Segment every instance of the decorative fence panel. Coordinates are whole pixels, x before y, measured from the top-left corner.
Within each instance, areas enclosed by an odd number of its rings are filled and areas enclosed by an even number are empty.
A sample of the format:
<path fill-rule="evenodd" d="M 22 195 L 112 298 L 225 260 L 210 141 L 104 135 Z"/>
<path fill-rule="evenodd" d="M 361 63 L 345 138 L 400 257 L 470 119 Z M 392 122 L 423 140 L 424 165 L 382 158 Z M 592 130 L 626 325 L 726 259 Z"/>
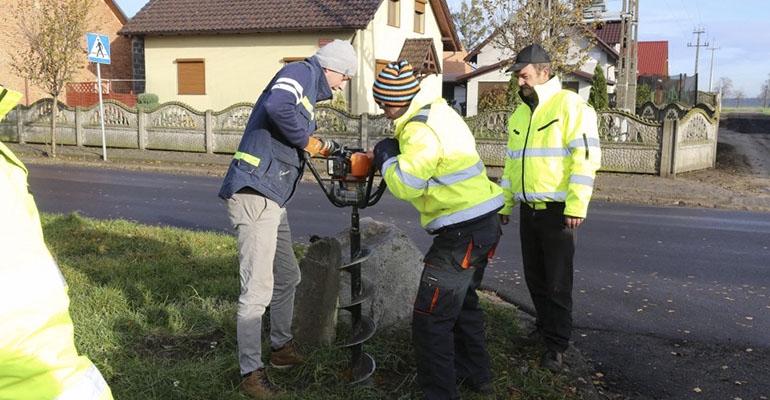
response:
<path fill-rule="evenodd" d="M 640 107 L 638 115 L 612 109 L 599 112 L 603 171 L 655 174 L 666 176 L 687 171 L 708 168 L 715 165 L 719 116 L 712 107 L 701 103 L 691 109 L 679 104 L 671 104 L 661 109 L 648 102 Z M 218 112 L 196 110 L 180 102 L 164 103 L 153 109 L 144 111 L 128 107 L 118 102 L 106 101 L 104 105 L 105 143 L 107 147 L 231 154 L 235 152 L 252 109 L 252 104 L 240 103 Z M 393 134 L 394 124 L 380 115 L 355 115 L 320 104 L 316 109 L 318 135 L 336 140 L 347 146 L 370 149 L 380 140 Z M 0 124 L 0 140 L 21 143 L 50 143 L 51 99 L 43 99 L 29 106 L 17 106 Z M 98 105 L 86 108 L 61 105 L 57 111 L 57 144 L 102 147 L 101 119 Z M 498 110 L 465 119 L 476 137 L 477 149 L 487 166 L 503 167 L 509 110 Z"/>

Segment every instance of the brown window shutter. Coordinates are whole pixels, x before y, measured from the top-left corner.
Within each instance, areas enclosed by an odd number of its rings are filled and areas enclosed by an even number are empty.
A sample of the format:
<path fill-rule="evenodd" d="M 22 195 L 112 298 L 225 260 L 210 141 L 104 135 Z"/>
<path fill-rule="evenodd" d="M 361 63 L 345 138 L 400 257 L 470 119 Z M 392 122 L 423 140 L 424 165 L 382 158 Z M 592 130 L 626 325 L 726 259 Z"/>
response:
<path fill-rule="evenodd" d="M 205 59 L 178 59 L 176 60 L 178 72 L 178 94 L 183 95 L 206 95 L 205 74 Z"/>
<path fill-rule="evenodd" d="M 424 14 L 427 0 L 415 0 L 415 12 L 417 13 Z"/>

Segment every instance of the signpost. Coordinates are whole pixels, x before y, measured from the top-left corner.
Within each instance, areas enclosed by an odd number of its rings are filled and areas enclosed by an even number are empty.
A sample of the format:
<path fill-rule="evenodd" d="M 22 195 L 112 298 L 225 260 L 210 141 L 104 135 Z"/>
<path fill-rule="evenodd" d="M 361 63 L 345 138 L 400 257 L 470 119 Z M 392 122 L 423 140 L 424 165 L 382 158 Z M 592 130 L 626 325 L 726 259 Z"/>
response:
<path fill-rule="evenodd" d="M 109 36 L 91 33 L 87 33 L 86 36 L 89 61 L 97 63 L 97 86 L 98 90 L 100 117 L 102 138 L 103 154 L 103 160 L 107 161 L 104 119 L 104 115 L 101 80 L 100 67 L 101 64 L 110 64 L 110 45 Z"/>

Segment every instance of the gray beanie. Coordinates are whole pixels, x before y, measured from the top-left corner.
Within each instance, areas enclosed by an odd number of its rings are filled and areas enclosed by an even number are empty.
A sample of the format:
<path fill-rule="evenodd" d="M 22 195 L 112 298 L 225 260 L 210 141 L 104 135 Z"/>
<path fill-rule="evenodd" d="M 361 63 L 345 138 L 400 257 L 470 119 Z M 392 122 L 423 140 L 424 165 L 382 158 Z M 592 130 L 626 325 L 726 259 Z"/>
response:
<path fill-rule="evenodd" d="M 357 56 L 352 46 L 349 42 L 337 39 L 325 45 L 318 50 L 315 55 L 321 67 L 349 76 L 356 75 L 358 63 Z"/>

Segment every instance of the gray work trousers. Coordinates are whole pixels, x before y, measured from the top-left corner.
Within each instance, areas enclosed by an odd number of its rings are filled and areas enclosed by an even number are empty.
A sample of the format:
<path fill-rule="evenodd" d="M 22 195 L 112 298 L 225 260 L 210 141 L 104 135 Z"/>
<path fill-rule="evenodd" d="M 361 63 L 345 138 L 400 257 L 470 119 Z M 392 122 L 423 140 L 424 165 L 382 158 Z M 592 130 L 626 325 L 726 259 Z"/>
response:
<path fill-rule="evenodd" d="M 240 371 L 244 374 L 263 368 L 261 335 L 262 327 L 262 318 L 267 306 L 270 305 L 270 339 L 272 348 L 280 348 L 292 339 L 291 326 L 294 304 L 295 290 L 300 281 L 300 269 L 292 248 L 291 233 L 285 208 L 281 208 L 278 204 L 256 193 L 249 192 L 235 194 L 226 201 L 230 220 L 237 234 L 237 242 L 239 254 L 241 292 L 238 300 L 237 317 L 237 335 Z"/>

